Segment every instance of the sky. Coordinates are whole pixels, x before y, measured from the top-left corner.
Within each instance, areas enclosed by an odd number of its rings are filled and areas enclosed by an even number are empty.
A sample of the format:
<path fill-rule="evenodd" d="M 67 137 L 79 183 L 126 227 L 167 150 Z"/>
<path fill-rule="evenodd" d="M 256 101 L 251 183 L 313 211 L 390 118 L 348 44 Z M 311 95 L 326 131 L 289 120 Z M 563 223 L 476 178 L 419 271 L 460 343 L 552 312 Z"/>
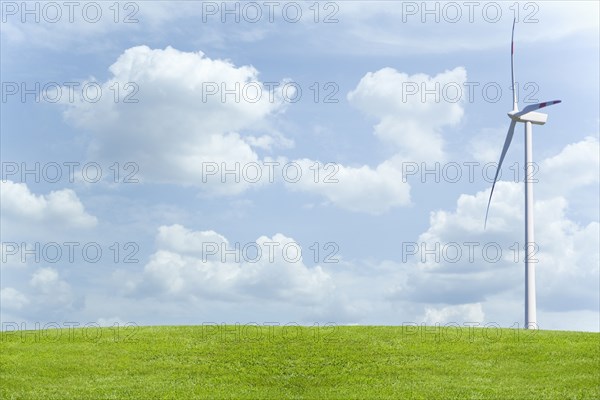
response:
<path fill-rule="evenodd" d="M 199 2 L 2 2 L 1 47 L 1 321 L 3 330 L 74 326 L 244 324 L 329 324 L 524 327 L 524 126 L 518 125 L 495 189 L 485 230 L 484 217 L 494 174 L 510 121 L 506 114 L 511 110 L 510 37 L 515 17 L 515 77 L 520 107 L 559 98 L 563 103 L 544 109 L 549 122 L 533 127 L 535 241 L 532 259 L 536 265 L 538 328 L 600 332 L 599 6 L 597 2 L 401 2 L 397 1 Z"/>

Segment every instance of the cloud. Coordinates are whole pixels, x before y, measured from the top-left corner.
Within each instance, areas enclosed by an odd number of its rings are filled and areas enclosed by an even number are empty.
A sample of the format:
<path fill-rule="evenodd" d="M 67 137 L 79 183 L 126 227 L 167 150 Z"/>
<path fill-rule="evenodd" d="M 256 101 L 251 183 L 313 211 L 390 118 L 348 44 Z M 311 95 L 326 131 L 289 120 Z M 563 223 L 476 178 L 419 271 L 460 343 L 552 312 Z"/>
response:
<path fill-rule="evenodd" d="M 339 207 L 350 211 L 363 212 L 376 215 L 384 213 L 397 206 L 406 206 L 410 204 L 410 185 L 403 181 L 402 171 L 392 161 L 386 161 L 380 164 L 374 169 L 364 165 L 360 167 L 352 167 L 341 165 L 325 164 L 308 159 L 294 160 L 304 172 L 299 182 L 289 183 L 286 185 L 292 190 L 319 194 L 323 196 L 331 203 Z M 321 172 L 318 176 L 314 173 L 317 169 Z"/>
<path fill-rule="evenodd" d="M 557 154 L 535 163 L 534 178 L 538 180 L 535 185 L 536 193 L 538 189 L 545 196 L 556 194 L 569 195 L 573 190 L 600 183 L 600 176 L 597 172 L 600 168 L 600 143 L 597 136 L 587 136 L 582 140 L 567 145 Z M 482 162 L 492 162 L 497 163 L 506 134 L 507 127 L 499 129 L 485 129 L 482 134 L 472 138 L 468 145 L 470 155 L 476 160 Z M 502 172 L 515 175 L 515 170 L 507 171 L 514 166 L 504 164 Z M 522 169 L 524 165 L 518 165 Z"/>
<path fill-rule="evenodd" d="M 523 184 L 500 181 L 497 186 L 486 231 L 481 226 L 490 189 L 471 195 L 461 195 L 453 212 L 439 211 L 431 213 L 429 229 L 419 236 L 414 258 L 421 273 L 415 273 L 408 293 L 416 300 L 465 303 L 485 301 L 495 295 L 522 287 L 524 213 L 523 208 Z M 573 310 L 596 310 L 598 305 L 599 257 L 599 223 L 594 221 L 581 225 L 566 217 L 568 202 L 563 196 L 536 200 L 534 206 L 536 229 L 535 240 L 536 248 L 533 258 L 536 262 L 538 297 L 538 308 L 546 311 Z M 435 288 L 439 296 L 419 296 L 425 287 Z M 455 249 L 462 251 L 457 259 Z"/>
<path fill-rule="evenodd" d="M 50 295 L 60 302 L 67 301 L 71 294 L 70 286 L 64 281 L 60 279 L 57 271 L 52 268 L 41 268 L 34 272 L 30 281 L 31 286 L 40 293 L 46 295 Z"/>
<path fill-rule="evenodd" d="M 101 318 L 103 317 L 96 319 L 96 323 L 101 327 L 115 327 L 124 328 L 132 326 L 138 326 L 133 322 L 126 322 L 121 319 L 122 318 L 116 317 Z"/>
<path fill-rule="evenodd" d="M 458 67 L 453 70 L 444 72 L 432 77 L 425 74 L 408 75 L 391 68 L 384 68 L 375 72 L 369 72 L 361 79 L 356 88 L 347 95 L 348 101 L 367 115 L 377 118 L 378 122 L 375 126 L 375 136 L 387 144 L 391 144 L 396 153 L 373 168 L 367 165 L 357 167 L 340 165 L 333 166 L 307 159 L 294 160 L 305 173 L 300 180 L 286 185 L 292 190 L 320 194 L 326 198 L 328 202 L 349 211 L 364 212 L 375 215 L 380 215 L 395 207 L 410 205 L 410 185 L 403 179 L 402 166 L 405 161 L 440 161 L 445 159 L 444 144 L 442 129 L 459 123 L 464 113 L 460 99 L 449 101 L 444 97 L 445 87 L 462 86 L 466 80 L 466 72 L 464 68 Z M 320 171 L 330 169 L 330 179 L 320 179 L 307 171 L 314 171 L 317 164 Z M 432 89 L 437 95 L 425 92 Z"/>
<path fill-rule="evenodd" d="M 431 212 L 429 226 L 415 241 L 402 243 L 402 256 L 406 264 L 402 276 L 386 293 L 386 297 L 393 302 L 405 301 L 429 304 L 446 304 L 440 309 L 427 308 L 425 314 L 426 321 L 448 321 L 447 315 L 470 304 L 480 304 L 483 309 L 491 309 L 494 320 L 503 320 L 498 315 L 503 309 L 502 304 L 517 304 L 522 301 L 524 250 L 524 212 L 523 205 L 524 191 L 522 182 L 498 181 L 490 209 L 487 229 L 482 228 L 490 188 L 472 195 L 460 194 L 453 210 L 438 210 Z M 598 184 L 597 168 L 598 140 L 589 136 L 585 140 L 568 145 L 556 155 L 541 161 L 534 206 L 535 220 L 535 252 L 532 259 L 536 262 L 538 310 L 545 315 L 555 318 L 562 313 L 598 311 L 599 298 L 598 285 L 600 278 L 600 224 L 594 218 L 576 222 L 568 216 L 570 199 L 578 195 L 577 189 Z M 558 321 L 539 321 L 555 327 Z"/>
<path fill-rule="evenodd" d="M 424 322 L 428 325 L 455 323 L 464 322 L 462 321 L 469 322 L 483 323 L 485 316 L 481 303 L 475 303 L 473 304 L 466 304 L 454 306 L 449 306 L 438 308 L 427 307 L 423 319 Z"/>
<path fill-rule="evenodd" d="M 210 59 L 201 52 L 193 53 L 179 51 L 170 47 L 163 50 L 140 46 L 126 50 L 109 69 L 113 76 L 102 85 L 102 93 L 111 93 L 94 103 L 82 98 L 68 105 L 65 115 L 66 120 L 75 126 L 91 131 L 93 135 L 90 151 L 93 158 L 124 162 L 133 161 L 139 166 L 139 175 L 142 181 L 178 184 L 197 187 L 206 195 L 237 195 L 252 187 L 258 187 L 270 180 L 266 164 L 275 160 L 270 157 L 260 158 L 257 151 L 271 151 L 276 148 L 290 148 L 294 142 L 270 128 L 269 121 L 286 108 L 279 88 L 272 91 L 258 80 L 258 71 L 252 66 L 237 67 L 227 60 Z M 286 186 L 290 189 L 320 194 L 332 204 L 351 211 L 380 214 L 394 207 L 410 204 L 409 185 L 402 182 L 401 170 L 391 161 L 384 161 L 374 168 L 365 165 L 360 167 L 340 166 L 336 178 L 340 181 L 335 184 L 310 181 L 310 168 L 315 162 L 305 159 L 295 161 L 302 166 L 303 180 Z M 115 85 L 124 89 L 132 81 L 139 89 L 136 95 L 138 103 L 126 103 L 124 90 L 118 103 L 112 97 Z M 263 173 L 257 181 L 245 177 L 246 170 L 252 175 L 257 164 Z M 236 179 L 226 175 L 225 171 L 236 171 Z M 237 91 L 240 96 L 238 100 L 235 93 L 226 94 L 225 90 Z M 254 92 L 262 94 L 254 100 Z"/>
<path fill-rule="evenodd" d="M 219 245 L 229 245 L 226 238 L 213 231 L 192 231 L 179 224 L 168 226 L 163 226 L 159 227 L 156 239 L 157 245 L 160 249 L 179 254 L 202 257 L 203 255 L 203 243 L 211 243 Z M 218 259 L 218 256 L 210 255 L 211 259 Z"/>
<path fill-rule="evenodd" d="M 2 308 L 5 309 L 20 310 L 25 306 L 29 304 L 29 299 L 22 293 L 16 289 L 11 287 L 7 287 L 0 290 L 0 303 L 2 304 Z"/>
<path fill-rule="evenodd" d="M 101 85 L 103 96 L 95 103 L 82 97 L 69 104 L 64 116 L 68 122 L 93 133 L 93 141 L 89 149 L 93 158 L 137 162 L 142 180 L 150 182 L 166 182 L 198 187 L 207 192 L 230 194 L 240 193 L 251 186 L 244 179 L 237 183 L 230 179 L 223 183 L 220 174 L 211 175 L 205 174 L 208 163 L 224 164 L 227 169 L 261 161 L 253 148 L 268 149 L 279 146 L 288 147 L 292 145 L 290 141 L 269 127 L 268 119 L 285 108 L 280 88 L 267 87 L 258 78 L 258 71 L 252 66 L 235 66 L 230 61 L 210 58 L 199 52 L 183 52 L 170 47 L 163 49 L 151 49 L 145 45 L 126 49 L 109 69 L 113 76 Z M 115 87 L 119 88 L 119 101 L 115 101 Z"/>
<path fill-rule="evenodd" d="M 467 78 L 466 70 L 461 66 L 451 70 L 447 70 L 433 77 L 423 74 L 408 75 L 391 68 L 384 68 L 378 71 L 366 73 L 355 89 L 348 94 L 348 100 L 356 107 L 366 114 L 376 118 L 378 122 L 375 126 L 375 135 L 385 143 L 393 145 L 406 160 L 415 161 L 441 160 L 445 159 L 444 142 L 441 133 L 442 128 L 459 124 L 464 113 L 460 92 L 452 91 L 451 88 L 462 88 Z M 450 93 L 459 93 L 457 97 Z"/>
<path fill-rule="evenodd" d="M 383 320 L 408 321 L 435 324 L 493 321 L 503 326 L 512 326 L 522 318 L 523 284 L 523 183 L 500 181 L 497 185 L 487 229 L 482 228 L 490 188 L 473 194 L 463 194 L 459 196 L 453 209 L 431 212 L 429 227 L 415 239 L 415 253 L 403 259 L 371 262 L 356 260 L 310 268 L 278 258 L 272 263 L 236 262 L 234 258 L 243 251 L 232 251 L 222 260 L 222 253 L 206 253 L 203 243 L 212 242 L 234 250 L 237 245 L 215 231 L 194 231 L 179 225 L 161 226 L 157 236 L 157 249 L 144 269 L 142 279 L 135 284 L 132 292 L 140 296 L 156 296 L 163 299 L 208 300 L 234 305 L 245 303 L 248 315 L 257 316 L 259 304 L 286 304 L 290 307 L 305 307 L 305 316 L 348 323 Z M 559 320 L 575 313 L 584 314 L 597 311 L 599 271 L 600 226 L 597 221 L 578 223 L 568 218 L 569 198 L 551 193 L 535 197 L 536 242 L 540 248 L 536 251 L 539 322 L 543 328 L 561 326 Z M 279 234 L 270 237 L 262 237 L 253 242 L 265 254 L 269 253 L 265 242 L 294 243 L 292 239 Z M 456 244 L 462 253 L 457 261 L 452 259 L 456 254 L 443 248 L 449 244 Z M 574 144 L 558 154 L 569 154 L 568 149 L 588 147 Z M 406 255 L 406 248 L 400 248 L 399 259 Z"/>
<path fill-rule="evenodd" d="M 541 162 L 539 167 L 540 173 L 540 183 L 545 185 L 544 189 L 552 189 L 553 192 L 566 194 L 575 189 L 586 186 L 600 183 L 600 175 L 598 172 L 600 169 L 600 143 L 597 137 L 588 136 L 584 140 L 567 145 L 559 154 L 545 159 Z"/>
<path fill-rule="evenodd" d="M 192 231 L 180 225 L 160 226 L 157 238 L 157 248 L 144 268 L 142 279 L 134 284 L 129 284 L 139 295 L 148 296 L 161 295 L 171 299 L 179 298 L 220 300 L 237 303 L 261 299 L 269 301 L 282 301 L 297 304 L 314 304 L 326 297 L 334 287 L 329 277 L 320 266 L 308 268 L 302 261 L 300 246 L 293 239 L 277 233 L 273 237 L 261 236 L 256 241 L 247 244 L 231 243 L 224 237 L 212 231 Z"/>
<path fill-rule="evenodd" d="M 82 306 L 83 302 L 83 297 L 76 294 L 69 283 L 61 278 L 59 271 L 57 269 L 48 267 L 43 267 L 35 270 L 31 275 L 27 289 L 27 297 L 30 303 L 23 315 L 32 318 L 64 318 L 71 313 Z"/>
<path fill-rule="evenodd" d="M 1 194 L 1 204 L 3 216 L 18 220 L 20 224 L 25 222 L 39 224 L 57 225 L 61 227 L 74 228 L 91 228 L 97 225 L 97 218 L 87 213 L 83 205 L 73 190 L 67 189 L 52 191 L 46 195 L 37 195 L 31 192 L 26 183 L 16 183 L 9 180 L 0 182 Z"/>

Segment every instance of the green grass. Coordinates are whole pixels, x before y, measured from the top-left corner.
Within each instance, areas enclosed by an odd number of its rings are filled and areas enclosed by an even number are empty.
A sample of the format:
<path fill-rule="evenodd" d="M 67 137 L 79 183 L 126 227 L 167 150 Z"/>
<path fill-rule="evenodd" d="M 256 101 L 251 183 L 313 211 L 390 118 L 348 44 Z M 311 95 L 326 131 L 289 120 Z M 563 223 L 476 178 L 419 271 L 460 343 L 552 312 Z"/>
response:
<path fill-rule="evenodd" d="M 528 399 L 600 399 L 600 334 L 590 333 L 491 329 L 351 326 L 347 327 L 269 327 L 177 326 L 173 327 L 152 327 L 55 330 L 40 332 L 3 332 L 0 337 L 0 394 L 3 399 L 262 399 Z"/>

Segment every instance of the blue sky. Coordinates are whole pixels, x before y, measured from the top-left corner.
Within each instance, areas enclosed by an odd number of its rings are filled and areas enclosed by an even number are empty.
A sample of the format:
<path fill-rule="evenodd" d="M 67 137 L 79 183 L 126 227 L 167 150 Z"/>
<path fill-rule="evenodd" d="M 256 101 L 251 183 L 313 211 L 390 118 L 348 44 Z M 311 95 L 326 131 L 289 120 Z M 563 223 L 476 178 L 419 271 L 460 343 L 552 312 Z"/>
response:
<path fill-rule="evenodd" d="M 547 109 L 548 124 L 534 127 L 536 240 L 537 252 L 538 324 L 546 329 L 599 331 L 599 47 L 598 4 L 594 2 L 476 2 L 430 2 L 424 11 L 421 2 L 228 2 L 226 13 L 221 2 L 141 2 L 81 2 L 71 11 L 60 3 L 28 3 L 29 15 L 18 2 L 2 2 L 2 283 L 2 322 L 33 326 L 50 322 L 176 324 L 272 322 L 308 324 L 330 322 L 339 324 L 468 323 L 523 326 L 523 133 L 518 127 L 493 198 L 487 230 L 482 227 L 492 178 L 508 126 L 511 105 L 509 49 L 512 18 L 519 12 L 515 32 L 515 71 L 520 93 L 520 106 L 560 98 L 564 103 Z M 240 170 L 221 178 L 220 171 L 238 165 Z M 34 169 L 39 162 L 39 174 L 21 175 L 23 168 Z M 63 178 L 53 180 L 57 165 Z M 221 98 L 223 87 L 234 91 Z M 220 255 L 214 248 L 233 250 Z M 35 92 L 22 97 L 24 87 Z M 103 255 L 93 263 L 98 247 Z M 258 167 L 262 179 L 253 179 Z"/>

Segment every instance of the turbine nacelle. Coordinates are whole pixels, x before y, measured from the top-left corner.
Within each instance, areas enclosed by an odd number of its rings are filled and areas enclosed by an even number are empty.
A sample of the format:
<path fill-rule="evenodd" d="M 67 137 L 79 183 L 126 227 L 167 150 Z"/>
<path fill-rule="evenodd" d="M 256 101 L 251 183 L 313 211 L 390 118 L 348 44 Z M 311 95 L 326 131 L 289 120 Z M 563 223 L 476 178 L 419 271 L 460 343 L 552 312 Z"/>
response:
<path fill-rule="evenodd" d="M 515 111 L 512 111 L 506 114 L 514 121 L 519 122 L 530 122 L 537 125 L 543 125 L 546 123 L 548 116 L 547 114 L 532 111 L 524 113 Z"/>

